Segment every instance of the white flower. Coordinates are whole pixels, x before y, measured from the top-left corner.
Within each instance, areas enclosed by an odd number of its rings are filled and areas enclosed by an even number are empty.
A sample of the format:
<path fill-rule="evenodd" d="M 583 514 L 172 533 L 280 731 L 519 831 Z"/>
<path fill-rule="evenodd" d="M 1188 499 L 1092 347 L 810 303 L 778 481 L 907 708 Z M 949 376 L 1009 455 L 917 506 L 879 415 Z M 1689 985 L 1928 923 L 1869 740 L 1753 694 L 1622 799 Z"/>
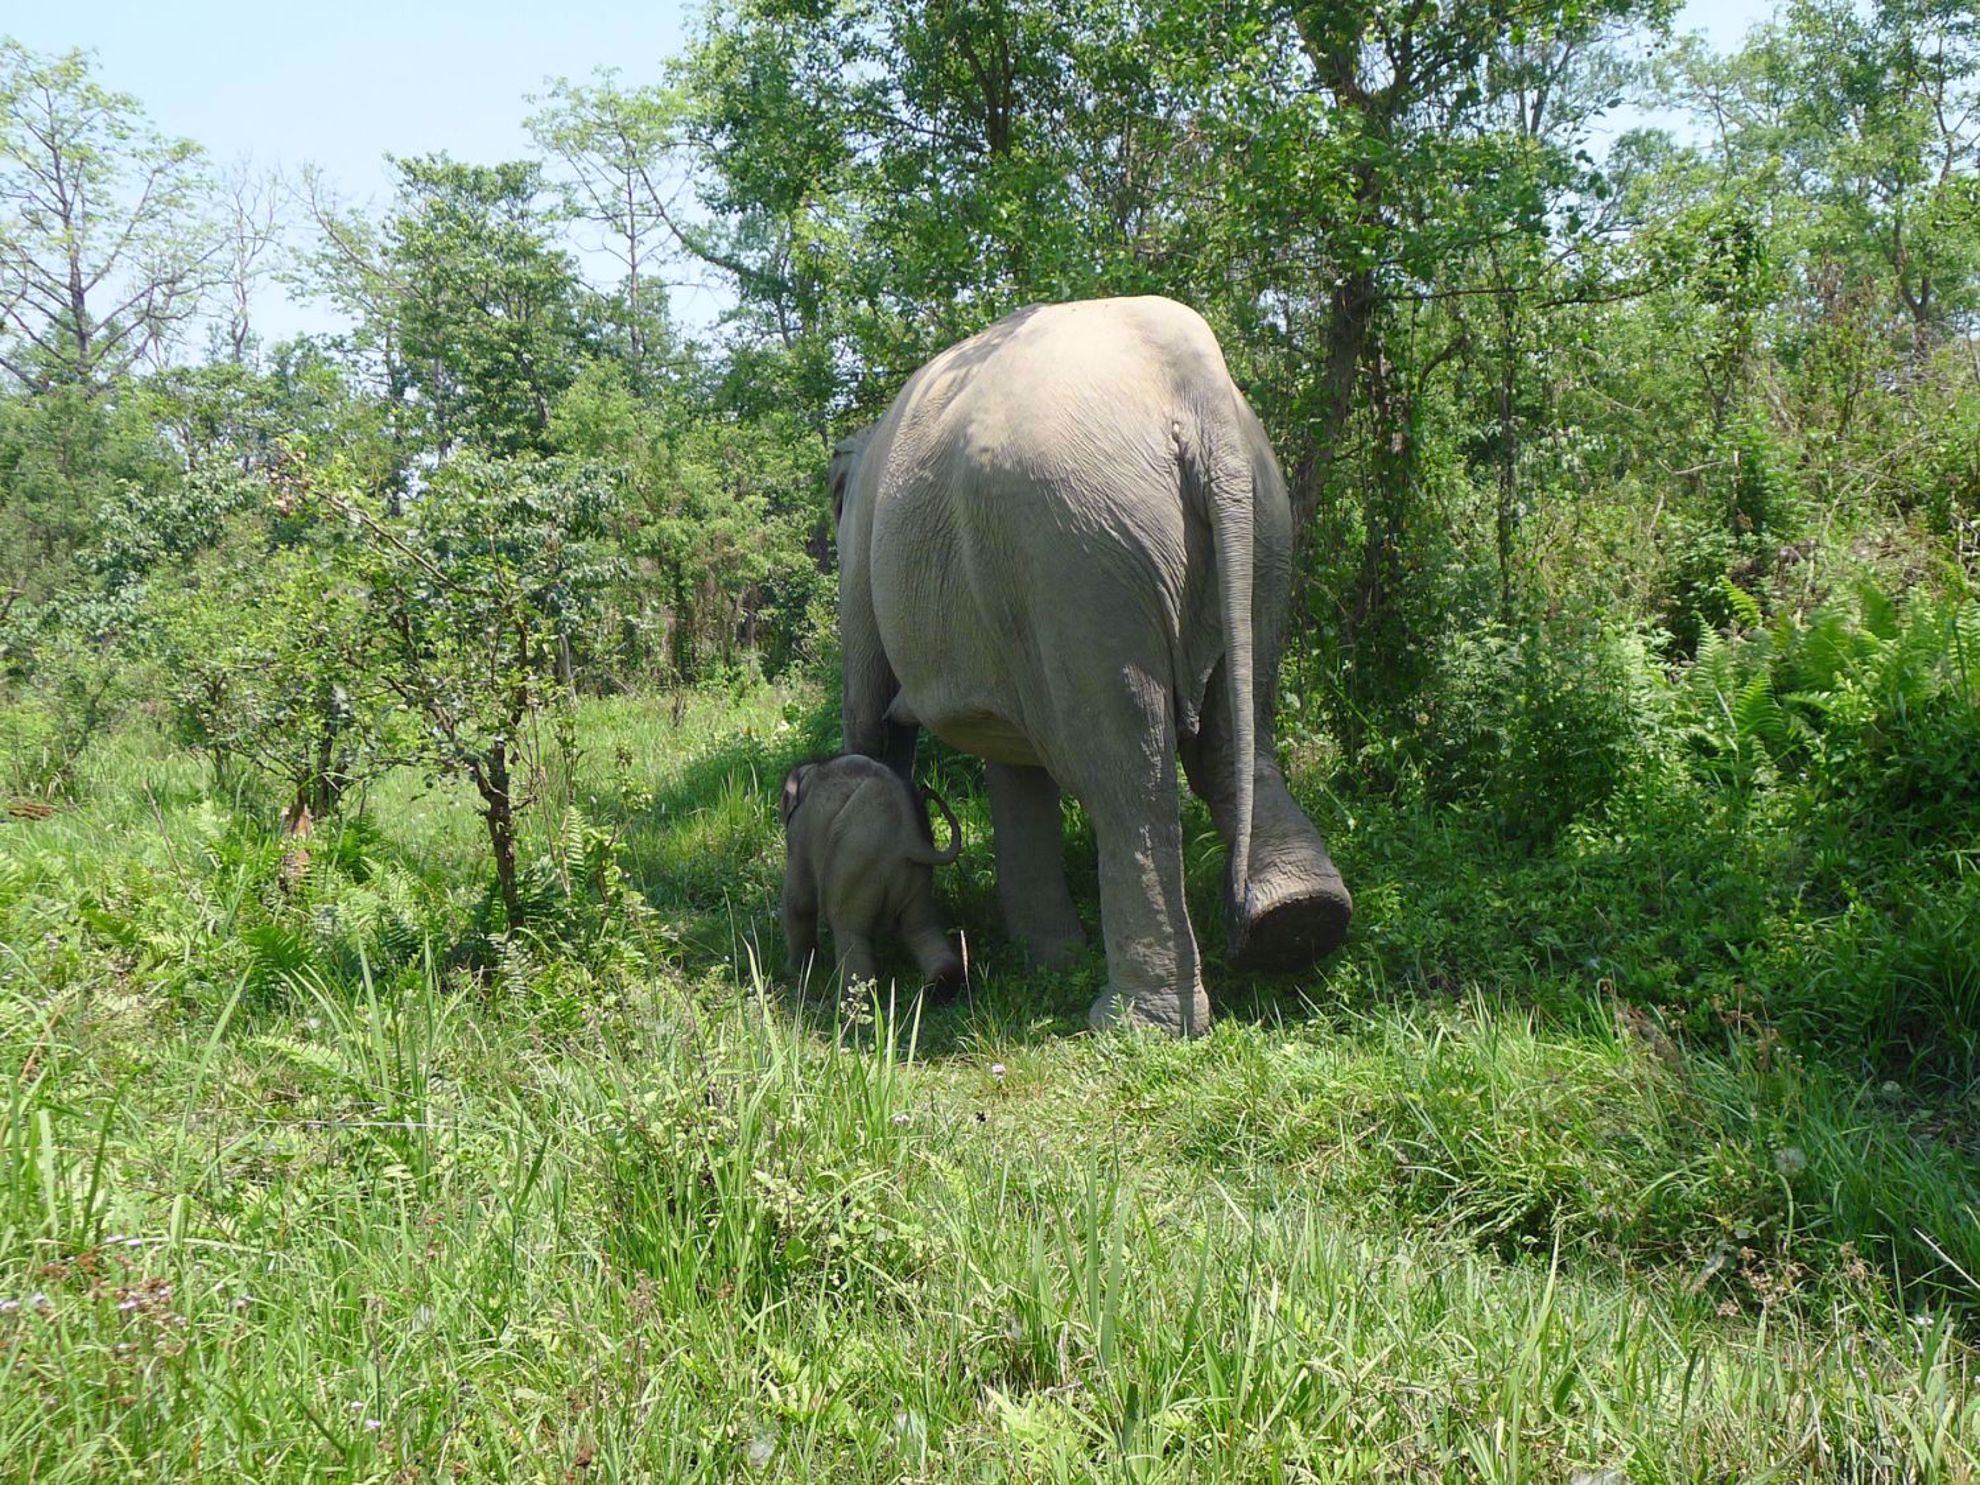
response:
<path fill-rule="evenodd" d="M 1004 1064 L 997 1062 L 990 1065 L 990 1070 L 992 1078 L 1000 1082 L 1005 1078 L 1007 1070 Z"/>

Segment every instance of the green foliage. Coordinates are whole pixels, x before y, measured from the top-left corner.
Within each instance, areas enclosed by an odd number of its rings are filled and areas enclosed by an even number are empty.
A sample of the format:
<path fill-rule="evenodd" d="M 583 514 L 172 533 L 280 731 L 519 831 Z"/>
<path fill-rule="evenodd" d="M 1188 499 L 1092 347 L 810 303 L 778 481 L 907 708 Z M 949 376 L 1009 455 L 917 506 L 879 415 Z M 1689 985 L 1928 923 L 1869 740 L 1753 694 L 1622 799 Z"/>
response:
<path fill-rule="evenodd" d="M 93 76 L 93 60 L 80 49 L 43 57 L 10 37 L 0 37 L 0 198 L 9 204 L 0 240 L 0 370 L 38 391 L 66 387 L 87 395 L 112 387 L 150 352 L 167 347 L 215 280 L 216 233 L 209 214 L 212 194 L 202 150 L 195 142 L 158 135 L 135 98 L 106 88 Z"/>
<path fill-rule="evenodd" d="M 1976 40 L 1964 0 L 1795 3 L 1727 55 L 1658 39 L 1669 4 L 1433 5 L 748 3 L 714 11 L 667 77 L 552 82 L 527 125 L 544 163 L 406 159 L 382 212 L 343 208 L 320 175 L 298 181 L 312 234 L 289 273 L 349 321 L 347 332 L 262 350 L 247 326 L 261 227 L 208 192 L 196 149 L 159 138 L 89 63 L 0 46 L 0 464 L 0 1354 L 0 1456 L 22 1474 L 932 1478 L 1968 1479 L 1980 1444 L 1971 1392 L 1980 1068 L 1979 402 L 1974 385 Z M 1342 954 L 1284 986 L 1233 976 L 1199 915 L 1219 1028 L 1193 1045 L 1074 1035 L 1105 966 L 1030 974 L 999 935 L 980 769 L 934 750 L 971 845 L 943 888 L 970 945 L 971 990 L 957 1007 L 826 1016 L 761 981 L 781 860 L 772 789 L 791 760 L 834 745 L 837 662 L 823 454 L 933 351 L 1027 301 L 1166 292 L 1200 308 L 1281 453 L 1300 530 L 1278 729 L 1290 782 L 1327 832 L 1358 904 Z M 696 262 L 734 297 L 697 344 L 669 321 L 665 284 Z M 139 372 L 216 296 L 229 323 L 206 361 Z M 1189 805 L 1188 900 L 1219 910 L 1222 848 Z M 1624 100 L 1692 115 L 1687 137 L 1604 126 Z M 49 196 L 47 140 L 75 150 L 85 197 Z M 1074 812 L 1075 892 L 1091 910 L 1092 841 Z"/>
<path fill-rule="evenodd" d="M 355 570 L 364 590 L 366 630 L 358 683 L 387 694 L 410 716 L 412 757 L 431 771 L 468 780 L 479 794 L 507 924 L 518 927 L 524 912 L 516 877 L 515 820 L 534 799 L 543 755 L 539 718 L 552 702 L 568 692 L 571 650 L 620 561 L 603 543 L 613 495 L 594 469 L 570 460 L 499 461 L 461 450 L 434 469 L 417 497 L 397 512 L 371 512 L 351 497 L 318 491 L 362 528 Z"/>
<path fill-rule="evenodd" d="M 0 777 L 10 791 L 34 797 L 75 796 L 82 790 L 90 753 L 124 712 L 136 681 L 126 658 L 105 642 L 58 633 L 37 646 L 37 671 L 6 720 Z"/>
<path fill-rule="evenodd" d="M 820 636 L 813 606 L 832 593 L 815 557 L 825 526 L 818 442 L 799 422 L 779 414 L 756 419 L 694 417 L 675 407 L 639 400 L 617 368 L 595 364 L 558 403 L 551 429 L 557 447 L 610 473 L 618 494 L 614 536 L 647 583 L 629 587 L 621 617 L 629 633 L 616 653 L 627 672 L 653 665 L 664 679 L 687 683 L 702 678 L 712 663 L 731 667 L 742 654 L 759 654 L 772 675 L 816 656 Z"/>
<path fill-rule="evenodd" d="M 31 398 L 0 398 L 0 664 L 15 674 L 31 667 L 37 633 L 50 603 L 90 591 L 85 563 L 101 564 L 113 555 L 99 535 L 99 517 L 123 515 L 155 498 L 177 502 L 179 475 L 138 398 L 91 397 L 76 388 L 58 388 Z M 127 518 L 118 524 L 128 533 L 133 525 Z"/>
<path fill-rule="evenodd" d="M 1564 616 L 1511 632 L 1494 625 L 1446 639 L 1424 693 L 1416 734 L 1400 745 L 1403 755 L 1425 782 L 1429 798 L 1438 803 L 1474 802 L 1483 807 L 1496 834 L 1529 845 L 1545 844 L 1575 819 L 1594 813 L 1653 754 L 1659 718 L 1658 683 L 1642 641 L 1591 616 Z"/>
<path fill-rule="evenodd" d="M 245 764 L 270 776 L 284 796 L 323 817 L 344 793 L 394 764 L 411 748 L 393 711 L 391 695 L 369 664 L 369 595 L 356 578 L 350 553 L 332 544 L 212 553 L 186 571 L 182 584 L 152 605 L 150 647 L 157 660 L 159 688 L 171 705 L 175 736 L 212 759 L 217 779 L 224 781 L 233 764 Z"/>
<path fill-rule="evenodd" d="M 384 270 L 399 290 L 388 312 L 407 394 L 416 398 L 435 444 L 443 452 L 462 440 L 499 455 L 543 451 L 552 405 L 576 374 L 586 335 L 578 307 L 578 283 L 571 257 L 554 243 L 539 199 L 544 189 L 539 166 L 522 161 L 482 168 L 440 157 L 398 160 L 399 197 L 381 238 Z"/>
<path fill-rule="evenodd" d="M 632 1272 L 649 1278 L 661 1303 L 682 1308 L 717 1297 L 754 1309 L 792 1292 L 849 1295 L 874 1285 L 906 1286 L 931 1274 L 936 1257 L 924 1218 L 900 1199 L 899 1185 L 908 1144 L 892 1116 L 902 1101 L 899 1049 L 885 1042 L 875 1056 L 840 1047 L 821 1057 L 767 1015 L 751 1038 L 708 1045 L 688 1040 L 674 1053 L 674 1075 L 655 1086 L 649 1070 L 612 1105 L 613 1120 L 605 1132 L 612 1257 Z"/>
<path fill-rule="evenodd" d="M 604 248 L 625 272 L 617 293 L 606 297 L 604 317 L 613 331 L 619 362 L 633 385 L 644 393 L 653 389 L 670 345 L 665 286 L 653 273 L 664 260 L 672 226 L 667 193 L 672 187 L 682 140 L 681 106 L 675 97 L 657 88 L 623 85 L 616 68 L 599 68 L 588 85 L 557 78 L 526 124 L 538 146 L 558 164 L 565 212 L 600 229 Z"/>
<path fill-rule="evenodd" d="M 1894 1478 L 1959 1478 L 1980 1452 L 1968 1324 L 1980 1188 L 1955 1091 L 1884 1083 L 1788 1051 L 1751 1026 L 1696 1040 L 1562 967 L 1533 975 L 1539 1009 L 1481 990 L 1422 1004 L 1381 971 L 1411 949 L 1457 961 L 1398 913 L 1390 877 L 1436 892 L 1440 867 L 1471 875 L 1423 915 L 1479 899 L 1492 866 L 1418 811 L 1337 834 L 1371 925 L 1330 973 L 1303 983 L 1311 1014 L 1227 1017 L 1204 1041 L 1058 1035 L 1038 1019 L 1067 989 L 985 943 L 963 1006 L 821 1023 L 733 964 L 768 921 L 737 900 L 743 948 L 654 937 L 621 916 L 648 886 L 650 923 L 734 882 L 735 861 L 681 849 L 682 882 L 643 877 L 640 854 L 742 800 L 766 816 L 775 782 L 725 784 L 785 706 L 816 707 L 816 695 L 699 696 L 678 724 L 656 700 L 588 703 L 568 787 L 597 803 L 541 825 L 531 877 L 571 911 L 559 948 L 550 911 L 509 944 L 534 955 L 529 973 L 461 974 L 444 951 L 474 915 L 476 847 L 454 802 L 402 775 L 378 781 L 372 811 L 312 837 L 307 868 L 284 870 L 296 844 L 202 791 L 197 766 L 141 728 L 105 744 L 112 770 L 84 805 L 35 822 L 0 821 L 0 1233 L 0 1346 L 22 1387 L 0 1393 L 0 1423 L 38 1479 L 113 1448 L 146 1470 L 285 1478 L 338 1469 L 383 1480 L 414 1466 L 486 1476 L 542 1469 L 683 1479 L 1063 1476 L 1241 1480 L 1302 1471 L 1544 1481 L 1618 1460 L 1651 1477 L 1752 1476 L 1792 1459 L 1884 1451 Z M 1457 924 L 1487 954 L 1527 941 L 1536 920 Z M 653 788 L 672 808 L 621 836 L 597 823 Z M 1722 838 L 1671 864 L 1689 875 Z"/>

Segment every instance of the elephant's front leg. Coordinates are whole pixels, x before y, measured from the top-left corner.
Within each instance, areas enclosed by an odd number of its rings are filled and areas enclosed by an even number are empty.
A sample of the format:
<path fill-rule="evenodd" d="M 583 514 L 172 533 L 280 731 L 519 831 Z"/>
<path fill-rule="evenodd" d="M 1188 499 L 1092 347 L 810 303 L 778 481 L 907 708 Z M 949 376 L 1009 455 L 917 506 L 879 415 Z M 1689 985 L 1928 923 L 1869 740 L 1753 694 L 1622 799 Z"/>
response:
<path fill-rule="evenodd" d="M 840 613 L 842 653 L 842 731 L 843 751 L 880 759 L 904 779 L 912 782 L 919 734 L 918 726 L 896 722 L 887 714 L 900 686 L 884 651 L 868 597 L 854 586 L 853 576 L 846 575 L 841 593 Z"/>
<path fill-rule="evenodd" d="M 1338 947 L 1346 936 L 1352 900 L 1317 828 L 1292 797 L 1276 761 L 1270 716 L 1261 714 L 1257 723 L 1258 750 L 1250 763 L 1253 782 L 1252 832 L 1245 903 L 1226 902 L 1227 946 L 1233 965 L 1273 971 L 1304 968 Z M 1200 732 L 1181 741 L 1180 753 L 1192 789 L 1204 800 L 1228 848 L 1235 836 L 1236 771 L 1222 668 L 1210 680 Z"/>
<path fill-rule="evenodd" d="M 815 895 L 797 871 L 787 874 L 782 896 L 780 916 L 786 945 L 790 973 L 801 980 L 807 975 L 818 946 L 818 906 Z"/>
<path fill-rule="evenodd" d="M 1086 947 L 1086 935 L 1071 898 L 1065 872 L 1060 789 L 1044 769 L 991 763 L 986 766 L 998 893 L 1008 932 L 1025 950 L 1032 963 L 1048 968 L 1061 968 L 1078 957 Z"/>

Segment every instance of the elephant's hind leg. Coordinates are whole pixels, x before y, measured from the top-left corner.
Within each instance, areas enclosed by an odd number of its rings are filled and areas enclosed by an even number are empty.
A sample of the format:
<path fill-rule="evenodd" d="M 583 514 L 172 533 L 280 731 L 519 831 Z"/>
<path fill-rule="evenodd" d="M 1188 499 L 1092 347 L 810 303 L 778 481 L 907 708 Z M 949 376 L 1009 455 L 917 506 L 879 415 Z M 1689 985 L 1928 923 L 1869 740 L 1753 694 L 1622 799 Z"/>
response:
<path fill-rule="evenodd" d="M 1062 968 L 1083 953 L 1087 939 L 1070 894 L 1065 873 L 1060 789 L 1044 769 L 992 763 L 986 766 L 998 892 L 1007 929 L 1034 964 L 1048 968 Z"/>
<path fill-rule="evenodd" d="M 1079 778 L 1067 780 L 1092 819 L 1099 856 L 1102 921 L 1110 987 L 1089 1012 L 1095 1026 L 1128 1020 L 1185 1036 L 1201 1035 L 1209 1029 L 1210 1006 L 1201 981 L 1199 952 L 1186 912 L 1183 847 L 1174 727 L 1165 691 L 1146 682 L 1131 687 L 1132 694 L 1099 708 L 1085 730 L 1093 740 Z"/>
<path fill-rule="evenodd" d="M 914 957 L 925 984 L 933 986 L 937 999 L 947 998 L 961 988 L 964 976 L 963 961 L 942 926 L 932 901 L 911 906 L 904 915 L 899 926 L 900 935 Z"/>
<path fill-rule="evenodd" d="M 1269 716 L 1260 716 L 1257 728 L 1259 744 L 1252 766 L 1254 798 L 1246 902 L 1226 902 L 1227 949 L 1234 967 L 1277 972 L 1305 968 L 1339 947 L 1347 933 L 1352 900 L 1317 828 L 1291 795 L 1276 761 Z M 1227 696 L 1221 666 L 1208 687 L 1201 732 L 1181 742 L 1180 753 L 1192 790 L 1205 801 L 1227 848 L 1234 839 L 1235 775 Z"/>
<path fill-rule="evenodd" d="M 850 996 L 858 985 L 878 982 L 878 961 L 871 934 L 866 925 L 840 920 L 831 925 L 841 985 L 841 994 Z"/>

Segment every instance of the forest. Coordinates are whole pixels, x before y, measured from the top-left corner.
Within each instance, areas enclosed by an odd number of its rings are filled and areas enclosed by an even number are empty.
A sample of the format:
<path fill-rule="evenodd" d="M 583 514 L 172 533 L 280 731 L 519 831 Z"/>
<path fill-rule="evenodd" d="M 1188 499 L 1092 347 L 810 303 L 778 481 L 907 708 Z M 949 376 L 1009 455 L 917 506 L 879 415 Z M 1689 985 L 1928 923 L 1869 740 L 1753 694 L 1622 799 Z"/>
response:
<path fill-rule="evenodd" d="M 555 79 L 514 104 L 533 148 L 515 159 L 390 156 L 390 196 L 361 202 L 321 169 L 230 163 L 165 130 L 94 54 L 0 42 L 0 1201 L 0 1479 L 1693 1482 L 1980 1481 L 1980 10 L 1973 0 L 1789 0 L 1729 50 L 1677 26 L 1675 0 L 721 0 L 676 57 Z M 1253 973 L 1224 949 L 1225 847 L 1204 804 L 1183 794 L 1184 880 L 1216 1023 L 1196 1039 L 1087 1028 L 1105 957 L 1037 968 L 1002 929 L 983 761 L 923 737 L 918 772 L 955 806 L 964 850 L 935 880 L 968 982 L 939 1004 L 899 958 L 868 986 L 790 964 L 778 928 L 785 771 L 845 743 L 832 456 L 931 357 L 1026 305 L 1160 294 L 1201 314 L 1275 450 L 1292 503 L 1292 595 L 1275 696 L 1278 764 L 1354 892 L 1346 943 L 1310 969 Z M 1099 925 L 1096 833 L 1069 796 L 1064 839 L 1079 916 Z M 276 339 L 261 318 L 281 294 L 339 328 Z"/>

